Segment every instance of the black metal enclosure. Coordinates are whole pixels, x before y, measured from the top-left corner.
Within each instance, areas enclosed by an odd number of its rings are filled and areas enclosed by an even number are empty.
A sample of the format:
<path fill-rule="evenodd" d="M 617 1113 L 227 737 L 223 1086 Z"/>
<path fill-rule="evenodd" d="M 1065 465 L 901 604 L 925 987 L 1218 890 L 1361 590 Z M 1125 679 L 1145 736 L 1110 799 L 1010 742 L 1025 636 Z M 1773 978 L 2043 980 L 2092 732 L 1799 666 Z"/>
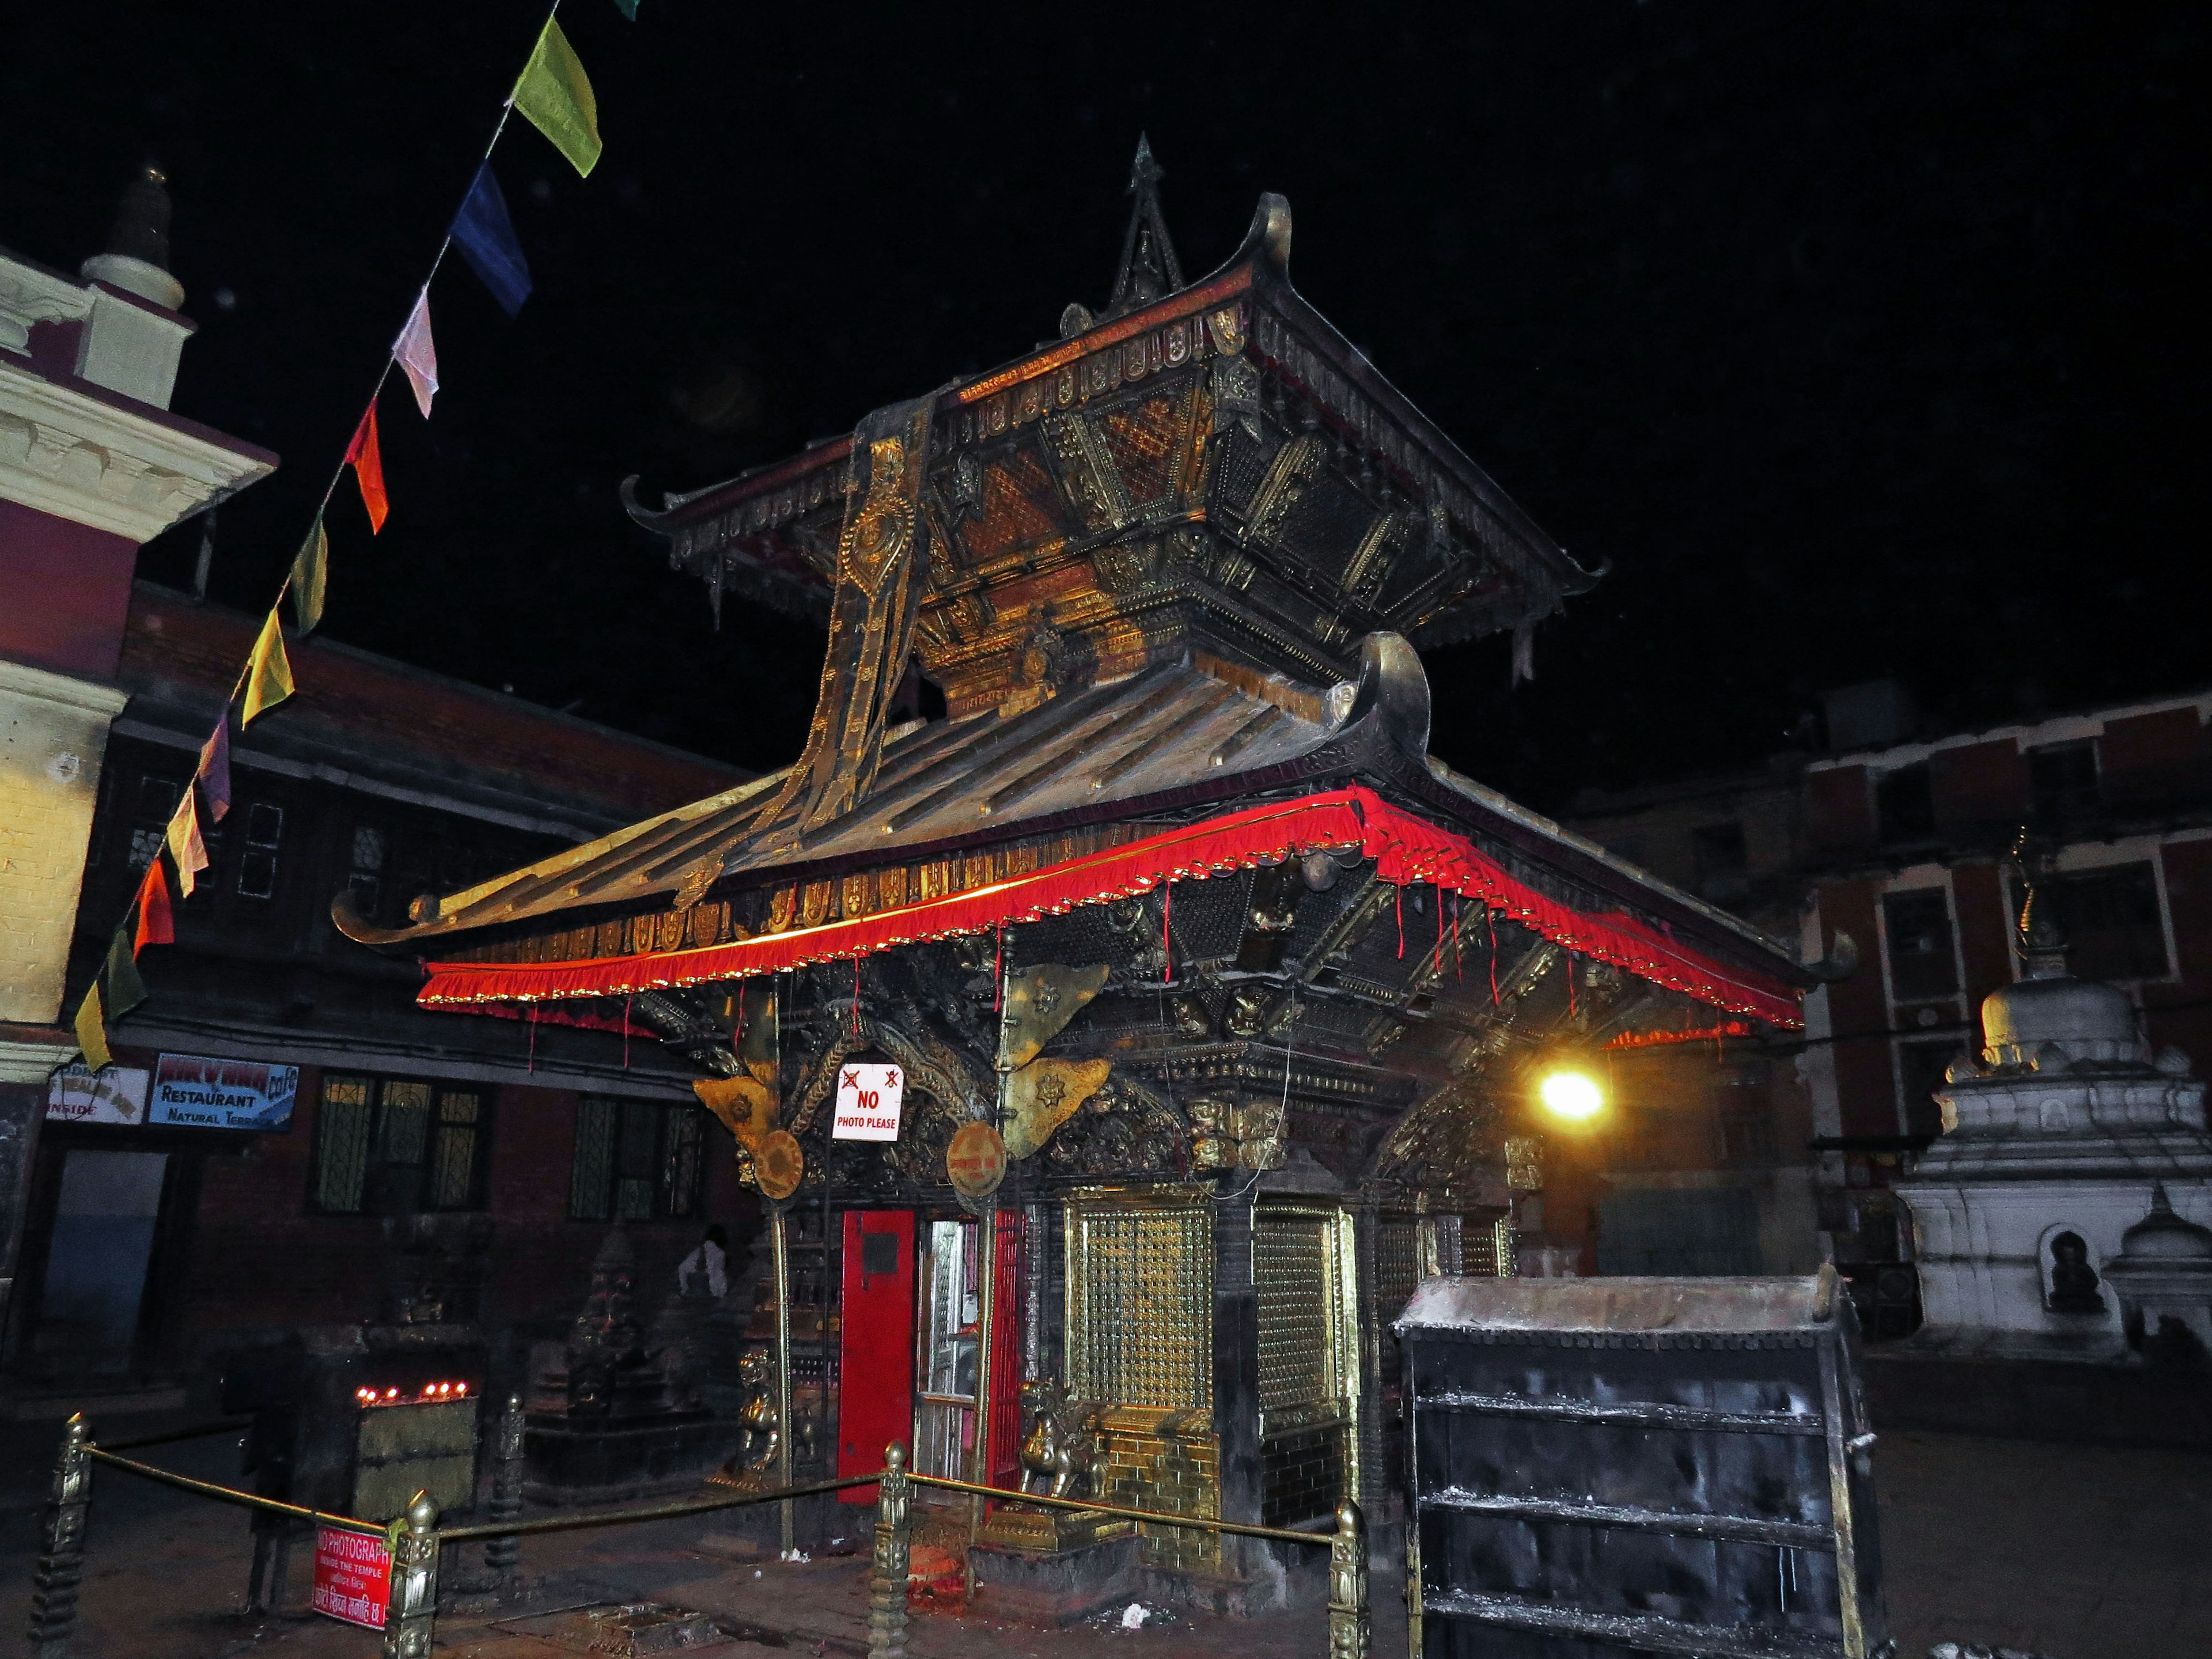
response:
<path fill-rule="evenodd" d="M 1397 1324 L 1407 1362 L 1411 1500 L 1407 1564 L 1414 1650 L 1430 1659 L 1615 1659 L 1623 1652 L 1772 1659 L 1878 1659 L 1894 1650 L 1885 1636 L 1869 1449 L 1857 1372 L 1856 1317 L 1832 1269 L 1810 1278 L 1522 1279 L 1438 1278 L 1424 1282 Z"/>

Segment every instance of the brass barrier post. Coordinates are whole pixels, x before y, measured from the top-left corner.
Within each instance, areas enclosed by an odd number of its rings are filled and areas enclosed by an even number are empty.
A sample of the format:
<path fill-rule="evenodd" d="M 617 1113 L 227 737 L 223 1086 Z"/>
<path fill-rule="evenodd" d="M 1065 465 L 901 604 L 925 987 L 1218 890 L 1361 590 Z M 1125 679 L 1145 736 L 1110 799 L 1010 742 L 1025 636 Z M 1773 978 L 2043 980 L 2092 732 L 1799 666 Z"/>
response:
<path fill-rule="evenodd" d="M 523 1509 L 524 1411 L 520 1394 L 510 1396 L 498 1425 L 493 1494 L 488 1509 L 493 1522 L 513 1521 L 520 1516 Z M 491 1538 L 484 1547 L 485 1566 L 496 1580 L 496 1593 L 503 1600 L 512 1598 L 518 1586 L 520 1546 L 518 1535 L 508 1534 Z"/>
<path fill-rule="evenodd" d="M 73 1414 L 65 1425 L 44 1519 L 40 1550 L 35 1571 L 28 1636 L 37 1659 L 58 1659 L 65 1653 L 76 1621 L 90 1486 L 90 1460 L 85 1449 L 90 1431 L 81 1413 Z"/>
<path fill-rule="evenodd" d="M 995 1269 L 997 1256 L 998 1204 L 994 1194 L 982 1201 L 975 1231 L 979 1252 L 977 1265 L 978 1305 L 975 1383 L 975 1443 L 971 1476 L 976 1486 L 989 1486 L 992 1473 L 990 1465 L 992 1363 L 995 1338 Z M 963 1559 L 963 1594 L 972 1599 L 975 1593 L 975 1549 L 986 1521 L 988 1500 L 979 1495 L 970 1497 L 968 1548 Z"/>
<path fill-rule="evenodd" d="M 381 1659 L 430 1659 L 438 1592 L 437 1582 L 441 1541 L 437 1528 L 439 1511 L 426 1492 L 418 1492 L 406 1511 L 404 1525 L 395 1524 L 392 1531 L 390 1598 Z"/>
<path fill-rule="evenodd" d="M 780 1200 L 770 1205 L 770 1237 L 776 1301 L 775 1323 L 777 1393 L 776 1479 L 780 1487 L 792 1486 L 795 1431 L 792 1407 L 790 1281 L 786 1215 L 788 1205 Z M 795 1519 L 793 1504 L 787 1499 L 780 1504 L 780 1557 L 787 1560 L 795 1551 Z"/>
<path fill-rule="evenodd" d="M 1366 1659 L 1370 1650 L 1370 1622 L 1368 1603 L 1368 1551 L 1364 1517 L 1357 1504 L 1347 1498 L 1336 1510 L 1336 1532 L 1331 1540 L 1328 1614 L 1330 1659 Z"/>
<path fill-rule="evenodd" d="M 878 1483 L 869 1627 L 868 1659 L 902 1659 L 906 1650 L 910 1547 L 911 1492 L 906 1471 L 908 1455 L 905 1447 L 896 1440 L 886 1446 L 884 1474 Z"/>

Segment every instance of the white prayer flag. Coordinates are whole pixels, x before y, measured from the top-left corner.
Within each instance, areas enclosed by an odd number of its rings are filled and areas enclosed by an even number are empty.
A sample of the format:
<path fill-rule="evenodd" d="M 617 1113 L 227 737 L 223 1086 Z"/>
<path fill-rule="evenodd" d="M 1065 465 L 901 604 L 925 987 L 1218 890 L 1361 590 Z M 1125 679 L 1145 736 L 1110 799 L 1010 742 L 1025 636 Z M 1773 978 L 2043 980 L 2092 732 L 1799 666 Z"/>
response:
<path fill-rule="evenodd" d="M 422 416 L 428 420 L 431 413 L 433 398 L 439 388 L 438 368 L 425 289 L 418 296 L 417 301 L 394 348 L 394 356 L 409 379 Z"/>

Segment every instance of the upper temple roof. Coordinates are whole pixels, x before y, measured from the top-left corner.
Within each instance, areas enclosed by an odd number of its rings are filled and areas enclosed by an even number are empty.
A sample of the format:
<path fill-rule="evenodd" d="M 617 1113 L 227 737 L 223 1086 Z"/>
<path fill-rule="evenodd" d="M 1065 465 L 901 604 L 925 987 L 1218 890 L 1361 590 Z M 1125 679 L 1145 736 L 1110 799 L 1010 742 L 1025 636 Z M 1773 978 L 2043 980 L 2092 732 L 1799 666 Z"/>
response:
<path fill-rule="evenodd" d="M 939 393 L 925 505 L 932 535 L 915 650 L 955 715 L 998 707 L 1045 669 L 1071 686 L 1121 676 L 1200 650 L 1323 685 L 1352 674 L 1362 636 L 1388 629 L 1425 647 L 1505 629 L 1549 613 L 1595 580 L 1297 293 L 1287 276 L 1291 210 L 1280 197 L 1265 196 L 1238 252 L 1212 275 L 1151 299 L 1128 252 L 1105 318 L 1071 305 L 1060 339 Z M 672 562 L 706 580 L 717 606 L 726 587 L 797 615 L 825 616 L 850 474 L 851 438 L 839 438 L 647 510 L 624 484 L 632 516 L 670 540 Z M 1149 184 L 1135 184 L 1134 247 L 1179 276 Z"/>

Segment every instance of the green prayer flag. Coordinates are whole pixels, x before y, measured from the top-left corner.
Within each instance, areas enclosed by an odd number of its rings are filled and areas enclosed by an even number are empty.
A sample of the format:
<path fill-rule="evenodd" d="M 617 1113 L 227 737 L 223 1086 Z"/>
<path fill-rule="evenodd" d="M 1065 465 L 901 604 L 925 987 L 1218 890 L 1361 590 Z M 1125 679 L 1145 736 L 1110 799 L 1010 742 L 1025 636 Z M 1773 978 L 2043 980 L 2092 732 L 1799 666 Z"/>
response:
<path fill-rule="evenodd" d="M 131 928 L 126 926 L 113 935 L 105 969 L 106 991 L 102 1003 L 108 1019 L 118 1019 L 147 1000 L 148 992 L 135 963 Z"/>
<path fill-rule="evenodd" d="M 586 72 L 555 18 L 549 17 L 514 90 L 513 103 L 571 162 L 580 174 L 587 177 L 602 153 L 602 143 L 597 126 L 595 98 Z"/>
<path fill-rule="evenodd" d="M 96 981 L 88 990 L 74 1018 L 73 1027 L 87 1066 L 96 1073 L 112 1064 L 112 1057 L 107 1044 L 102 1015 L 100 988 Z"/>
<path fill-rule="evenodd" d="M 322 518 L 319 514 L 311 532 L 296 555 L 292 567 L 290 587 L 295 606 L 297 628 L 302 635 L 311 632 L 319 624 L 324 611 L 327 570 L 328 544 Z"/>
<path fill-rule="evenodd" d="M 259 714 L 294 695 L 295 685 L 283 638 L 278 611 L 273 607 L 253 647 L 249 662 L 241 726 L 252 723 Z"/>

